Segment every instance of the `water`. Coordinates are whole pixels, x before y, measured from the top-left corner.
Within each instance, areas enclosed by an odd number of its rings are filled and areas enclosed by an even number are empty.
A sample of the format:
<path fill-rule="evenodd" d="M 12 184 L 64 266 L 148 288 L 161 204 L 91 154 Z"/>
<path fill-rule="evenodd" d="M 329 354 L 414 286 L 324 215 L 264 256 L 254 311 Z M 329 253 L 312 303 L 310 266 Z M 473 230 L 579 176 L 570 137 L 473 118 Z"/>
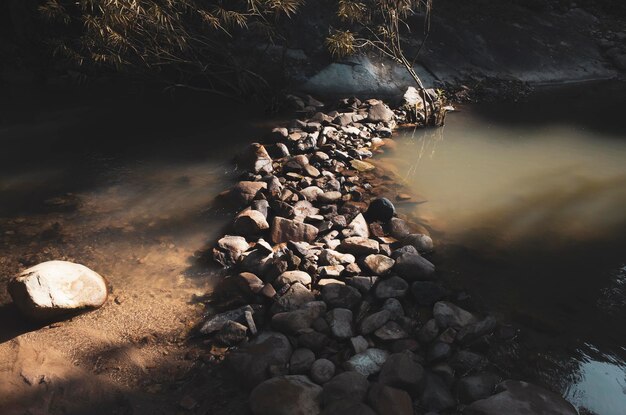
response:
<path fill-rule="evenodd" d="M 622 415 L 626 407 L 626 210 L 626 122 L 620 111 L 626 103 L 624 84 L 573 87 L 543 91 L 525 103 L 462 107 L 460 112 L 449 115 L 447 126 L 438 130 L 401 132 L 396 148 L 383 156 L 387 165 L 391 165 L 409 188 L 428 202 L 402 208 L 433 230 L 439 245 L 436 260 L 448 281 L 467 290 L 475 301 L 504 319 L 522 326 L 521 346 L 502 354 L 500 363 L 512 373 L 561 391 L 577 407 L 599 415 Z"/>

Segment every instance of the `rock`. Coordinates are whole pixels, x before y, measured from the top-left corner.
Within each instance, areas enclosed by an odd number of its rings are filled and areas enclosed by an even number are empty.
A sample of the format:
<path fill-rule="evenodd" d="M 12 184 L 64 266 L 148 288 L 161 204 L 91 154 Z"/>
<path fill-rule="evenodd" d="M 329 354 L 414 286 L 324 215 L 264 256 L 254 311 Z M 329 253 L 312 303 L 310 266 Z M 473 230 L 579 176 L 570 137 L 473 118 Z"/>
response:
<path fill-rule="evenodd" d="M 434 246 L 432 239 L 428 235 L 420 234 L 409 234 L 402 240 L 405 245 L 409 245 L 415 247 L 418 252 L 429 252 L 433 250 Z"/>
<path fill-rule="evenodd" d="M 346 231 L 347 231 L 345 237 L 356 236 L 367 238 L 369 238 L 370 235 L 368 223 L 362 213 L 359 213 L 348 225 Z"/>
<path fill-rule="evenodd" d="M 241 255 L 244 252 L 249 248 L 249 245 L 245 238 L 240 236 L 226 235 L 217 241 L 217 246 L 221 249 L 228 252 L 233 262 L 237 260 Z"/>
<path fill-rule="evenodd" d="M 274 142 L 278 142 L 286 140 L 289 134 L 288 129 L 286 128 L 274 128 L 271 132 L 270 136 L 269 134 L 270 141 Z"/>
<path fill-rule="evenodd" d="M 263 231 L 269 229 L 269 225 L 262 213 L 256 210 L 250 209 L 246 209 L 237 215 L 234 222 L 234 229 L 236 234 L 247 236 L 257 235 Z"/>
<path fill-rule="evenodd" d="M 476 353 L 470 351 L 464 350 L 460 350 L 450 359 L 449 363 L 452 368 L 454 368 L 457 373 L 465 374 L 474 371 L 479 370 L 483 368 L 487 362 L 484 357 Z"/>
<path fill-rule="evenodd" d="M 416 356 L 410 352 L 404 352 L 391 354 L 380 370 L 378 381 L 382 384 L 405 390 L 407 392 L 412 395 L 416 395 L 424 377 L 424 370 L 420 364 L 416 361 Z"/>
<path fill-rule="evenodd" d="M 269 174 L 273 172 L 272 160 L 264 146 L 258 143 L 253 143 L 238 156 L 237 162 L 240 167 L 256 174 L 261 173 Z"/>
<path fill-rule="evenodd" d="M 416 300 L 418 305 L 423 306 L 430 306 L 449 295 L 449 291 L 437 283 L 430 281 L 416 281 L 411 286 L 411 290 L 413 295 Z"/>
<path fill-rule="evenodd" d="M 439 327 L 434 319 L 429 319 L 420 329 L 417 335 L 417 339 L 423 344 L 427 344 L 434 340 L 438 336 L 439 332 Z"/>
<path fill-rule="evenodd" d="M 200 329 L 201 334 L 210 334 L 217 331 L 221 330 L 226 323 L 230 321 L 235 321 L 243 323 L 245 320 L 245 312 L 248 311 L 253 313 L 253 309 L 248 305 L 232 310 L 218 314 L 214 316 L 205 322 Z"/>
<path fill-rule="evenodd" d="M 338 307 L 352 309 L 356 307 L 361 300 L 361 295 L 357 289 L 346 285 L 334 284 L 329 284 L 322 287 L 321 294 L 322 299 L 330 308 L 334 308 Z"/>
<path fill-rule="evenodd" d="M 457 333 L 456 340 L 462 344 L 467 344 L 481 337 L 492 333 L 496 329 L 497 323 L 496 318 L 489 316 L 484 319 L 476 323 L 468 325 L 464 327 Z"/>
<path fill-rule="evenodd" d="M 279 287 L 286 284 L 292 284 L 297 282 L 303 285 L 310 285 L 312 281 L 311 277 L 307 272 L 300 271 L 294 270 L 296 271 L 287 271 L 279 275 L 275 281 L 275 284 Z"/>
<path fill-rule="evenodd" d="M 425 384 L 420 399 L 421 405 L 428 410 L 437 412 L 442 411 L 456 407 L 456 401 L 443 380 L 439 377 L 431 373 L 426 373 L 425 378 Z M 505 414 L 509 415 L 509 412 L 505 411 L 498 414 L 500 415 Z"/>
<path fill-rule="evenodd" d="M 383 305 L 383 309 L 388 310 L 391 314 L 391 320 L 395 320 L 404 316 L 404 310 L 400 302 L 395 298 L 388 298 Z"/>
<path fill-rule="evenodd" d="M 364 403 L 360 402 L 355 402 L 351 400 L 345 401 L 338 401 L 334 402 L 322 411 L 321 415 L 377 415 L 377 413 Z"/>
<path fill-rule="evenodd" d="M 394 271 L 400 276 L 409 281 L 424 280 L 432 280 L 435 275 L 435 268 L 433 264 L 418 254 L 405 253 L 396 258 L 396 262 L 394 266 Z"/>
<path fill-rule="evenodd" d="M 316 331 L 312 329 L 304 329 L 301 334 L 298 338 L 298 345 L 301 347 L 310 349 L 317 353 L 321 352 L 324 348 L 329 343 L 330 339 L 324 334 Z"/>
<path fill-rule="evenodd" d="M 411 231 L 407 223 L 402 219 L 394 217 L 389 222 L 390 235 L 396 239 L 401 240 L 408 236 L 411 232 Z"/>
<path fill-rule="evenodd" d="M 256 387 L 251 393 L 249 400 L 251 410 L 254 415 L 317 415 L 321 412 L 320 405 L 320 396 L 322 389 L 320 386 L 310 381 L 306 376 L 296 375 L 290 375 L 277 377 L 267 380 Z"/>
<path fill-rule="evenodd" d="M 406 338 L 409 336 L 404 329 L 397 323 L 393 321 L 388 321 L 387 323 L 375 331 L 374 334 L 378 339 L 385 341 L 397 340 Z"/>
<path fill-rule="evenodd" d="M 392 415 L 413 415 L 413 406 L 412 401 L 408 393 L 402 390 L 378 383 L 374 383 L 371 387 L 368 393 L 368 402 L 373 409 L 379 414 Z"/>
<path fill-rule="evenodd" d="M 247 272 L 243 272 L 234 277 L 238 285 L 245 293 L 255 294 L 261 291 L 264 285 L 263 281 L 255 275 L 251 273 Z"/>
<path fill-rule="evenodd" d="M 236 345 L 240 343 L 246 339 L 247 329 L 245 325 L 238 323 L 234 321 L 227 321 L 222 327 L 222 329 L 217 333 L 216 338 L 219 342 L 227 346 L 232 346 Z"/>
<path fill-rule="evenodd" d="M 380 299 L 385 299 L 390 298 L 401 297 L 405 295 L 409 287 L 408 283 L 401 278 L 396 276 L 393 276 L 378 282 L 376 286 L 375 293 L 376 297 Z"/>
<path fill-rule="evenodd" d="M 356 260 L 354 256 L 350 254 L 346 254 L 330 249 L 324 249 L 320 254 L 318 263 L 323 266 L 328 265 L 346 265 L 352 263 Z"/>
<path fill-rule="evenodd" d="M 324 193 L 322 189 L 316 186 L 310 186 L 303 189 L 300 192 L 300 194 L 305 197 L 307 201 L 312 202 L 313 202 L 317 201 L 318 197 Z"/>
<path fill-rule="evenodd" d="M 310 376 L 313 381 L 319 384 L 323 384 L 327 382 L 334 376 L 335 372 L 335 365 L 330 360 L 326 359 L 317 359 L 312 365 L 310 371 Z"/>
<path fill-rule="evenodd" d="M 391 220 L 395 213 L 395 208 L 392 202 L 388 199 L 383 197 L 384 198 L 377 198 L 371 201 L 365 215 L 369 221 L 380 221 L 385 223 Z"/>
<path fill-rule="evenodd" d="M 353 316 L 352 311 L 348 309 L 342 308 L 336 308 L 329 311 L 326 316 L 326 319 L 329 325 L 333 336 L 339 339 L 347 339 L 353 336 L 352 322 Z"/>
<path fill-rule="evenodd" d="M 350 161 L 351 167 L 360 172 L 365 172 L 373 170 L 376 168 L 373 164 L 360 160 L 355 159 Z"/>
<path fill-rule="evenodd" d="M 35 319 L 53 319 L 68 313 L 88 310 L 101 307 L 106 301 L 108 294 L 106 282 L 102 276 L 83 265 L 64 261 L 47 261 L 39 264 L 25 270 L 11 279 L 8 284 L 8 290 L 16 306 L 23 314 Z"/>
<path fill-rule="evenodd" d="M 267 189 L 267 184 L 264 182 L 242 181 L 234 186 L 231 191 L 231 196 L 237 203 L 242 204 L 250 204 L 254 199 L 260 191 Z"/>
<path fill-rule="evenodd" d="M 378 277 L 374 277 L 354 276 L 356 277 L 346 278 L 345 282 L 349 285 L 359 290 L 363 294 L 367 294 L 374 285 L 378 279 Z"/>
<path fill-rule="evenodd" d="M 295 349 L 291 356 L 289 366 L 290 374 L 308 374 L 315 360 L 315 354 L 310 350 L 305 348 Z"/>
<path fill-rule="evenodd" d="M 324 384 L 321 398 L 323 406 L 327 406 L 334 402 L 341 401 L 347 401 L 360 402 L 365 399 L 369 386 L 366 376 L 354 371 L 347 371 L 349 372 L 344 372 L 334 377 L 329 381 Z"/>
<path fill-rule="evenodd" d="M 317 201 L 321 203 L 334 203 L 340 200 L 341 200 L 342 196 L 341 192 L 337 191 L 331 191 L 323 193 L 317 197 Z"/>
<path fill-rule="evenodd" d="M 539 415 L 578 415 L 576 409 L 568 402 L 561 397 L 547 390 L 529 383 L 518 381 L 508 380 L 501 383 L 498 388 L 504 391 L 485 399 L 479 400 L 468 406 L 463 414 L 472 415 L 498 415 L 502 414 L 513 415 L 524 415 L 528 414 Z"/>
<path fill-rule="evenodd" d="M 456 389 L 456 396 L 460 403 L 468 404 L 478 400 L 487 398 L 492 395 L 495 389 L 499 377 L 491 373 L 483 373 L 476 375 L 463 377 L 457 382 Z"/>
<path fill-rule="evenodd" d="M 269 370 L 270 366 L 281 366 L 286 367 L 290 359 L 292 352 L 292 348 L 288 339 L 282 334 L 269 331 L 264 331 L 248 343 L 239 348 L 232 351 L 226 356 L 226 362 L 231 371 L 236 375 L 243 384 L 250 388 L 254 387 L 269 377 Z"/>
<path fill-rule="evenodd" d="M 313 294 L 310 290 L 300 283 L 297 282 L 292 284 L 286 293 L 280 296 L 273 307 L 277 311 L 290 311 L 295 310 L 307 303 L 314 301 L 315 298 Z"/>
<path fill-rule="evenodd" d="M 362 336 L 359 336 L 361 335 L 351 338 L 351 342 L 352 348 L 355 354 L 358 354 L 363 352 L 369 348 L 369 344 L 367 340 Z"/>
<path fill-rule="evenodd" d="M 459 329 L 477 322 L 477 320 L 475 316 L 463 309 L 449 302 L 443 301 L 438 301 L 433 308 L 433 316 L 440 328 L 444 328 L 451 327 Z"/>
<path fill-rule="evenodd" d="M 320 278 L 339 278 L 345 268 L 343 265 L 329 265 L 327 266 L 323 266 L 318 268 Z"/>
<path fill-rule="evenodd" d="M 368 116 L 366 120 L 373 123 L 384 122 L 389 122 L 393 120 L 395 115 L 392 110 L 383 103 L 380 102 L 370 107 L 368 112 Z"/>
<path fill-rule="evenodd" d="M 365 335 L 372 333 L 384 325 L 391 317 L 391 313 L 387 310 L 382 310 L 372 314 L 363 319 L 360 324 L 360 332 Z"/>
<path fill-rule="evenodd" d="M 273 221 L 271 228 L 271 241 L 275 244 L 291 241 L 301 242 L 302 241 L 312 243 L 318 235 L 318 230 L 315 226 L 276 216 Z"/>
<path fill-rule="evenodd" d="M 348 237 L 342 241 L 338 248 L 339 251 L 348 253 L 356 255 L 360 255 L 377 254 L 380 249 L 379 244 L 377 241 L 363 237 Z"/>
<path fill-rule="evenodd" d="M 392 268 L 395 263 L 393 259 L 381 254 L 372 254 L 367 256 L 364 260 L 365 265 L 373 274 L 378 275 L 383 275 L 392 269 Z"/>
<path fill-rule="evenodd" d="M 392 252 L 391 257 L 395 260 L 397 260 L 401 255 L 406 254 L 414 254 L 419 255 L 418 251 L 413 246 L 409 245 L 405 245 L 400 248 L 397 249 Z"/>
<path fill-rule="evenodd" d="M 294 213 L 296 218 L 300 218 L 303 220 L 308 217 L 317 215 L 320 209 L 313 207 L 312 203 L 306 200 L 301 200 L 296 202 L 294 206 Z"/>
<path fill-rule="evenodd" d="M 452 353 L 451 347 L 448 343 L 440 342 L 434 342 L 430 347 L 427 354 L 426 359 L 428 363 L 434 363 L 442 361 L 450 357 Z"/>
<path fill-rule="evenodd" d="M 387 351 L 375 348 L 370 348 L 363 352 L 352 356 L 345 364 L 347 370 L 355 371 L 366 377 L 375 373 L 379 372 L 389 355 Z"/>

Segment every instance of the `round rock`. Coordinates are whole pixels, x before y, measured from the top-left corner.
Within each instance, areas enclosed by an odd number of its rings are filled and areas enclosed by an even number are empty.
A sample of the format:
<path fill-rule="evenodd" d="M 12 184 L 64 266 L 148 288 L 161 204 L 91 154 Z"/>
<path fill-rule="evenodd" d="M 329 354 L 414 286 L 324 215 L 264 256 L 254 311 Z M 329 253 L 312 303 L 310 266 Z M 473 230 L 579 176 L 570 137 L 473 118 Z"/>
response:
<path fill-rule="evenodd" d="M 335 366 L 330 360 L 326 359 L 317 359 L 312 365 L 310 371 L 310 376 L 313 381 L 319 384 L 323 384 L 327 382 L 334 376 L 335 372 Z"/>

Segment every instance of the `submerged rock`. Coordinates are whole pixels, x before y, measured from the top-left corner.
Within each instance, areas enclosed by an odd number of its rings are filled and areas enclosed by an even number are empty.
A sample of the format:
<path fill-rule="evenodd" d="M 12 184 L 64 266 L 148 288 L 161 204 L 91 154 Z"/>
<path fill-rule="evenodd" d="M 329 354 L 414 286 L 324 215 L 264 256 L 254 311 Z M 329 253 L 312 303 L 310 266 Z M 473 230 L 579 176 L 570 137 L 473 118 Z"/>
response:
<path fill-rule="evenodd" d="M 108 295 L 106 283 L 103 277 L 83 265 L 64 261 L 48 261 L 27 269 L 11 279 L 8 284 L 8 291 L 18 309 L 27 316 L 37 319 L 52 319 L 71 312 L 98 308 L 104 304 Z"/>

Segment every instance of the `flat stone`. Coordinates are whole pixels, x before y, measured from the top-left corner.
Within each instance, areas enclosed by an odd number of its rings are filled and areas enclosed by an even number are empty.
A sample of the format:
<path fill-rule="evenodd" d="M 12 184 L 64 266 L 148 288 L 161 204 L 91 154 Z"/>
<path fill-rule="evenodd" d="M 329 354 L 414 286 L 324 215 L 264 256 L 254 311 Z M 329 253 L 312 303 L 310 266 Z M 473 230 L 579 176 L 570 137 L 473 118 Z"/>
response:
<path fill-rule="evenodd" d="M 377 254 L 372 254 L 365 257 L 364 262 L 365 266 L 375 275 L 383 275 L 390 271 L 396 262 L 391 258 L 385 255 Z"/>
<path fill-rule="evenodd" d="M 405 295 L 409 287 L 408 283 L 403 279 L 397 276 L 393 276 L 379 281 L 377 285 L 376 284 L 375 294 L 377 298 L 382 299 L 401 297 Z"/>
<path fill-rule="evenodd" d="M 370 348 L 363 352 L 352 356 L 345 364 L 347 370 L 355 371 L 366 377 L 375 373 L 379 372 L 382 366 L 389 356 L 388 352 L 384 350 L 375 348 Z"/>
<path fill-rule="evenodd" d="M 376 168 L 373 164 L 360 160 L 350 160 L 351 167 L 360 172 L 365 172 L 373 170 Z"/>
<path fill-rule="evenodd" d="M 83 265 L 65 261 L 47 261 L 39 264 L 25 270 L 11 279 L 8 284 L 8 290 L 17 308 L 24 314 L 35 319 L 53 319 L 68 313 L 93 309 L 101 307 L 107 300 L 108 292 L 106 282 L 102 276 Z"/>
<path fill-rule="evenodd" d="M 251 392 L 249 400 L 251 410 L 254 415 L 317 415 L 321 412 L 320 403 L 320 396 L 322 392 L 322 388 L 318 385 L 310 381 L 307 376 L 297 375 L 288 375 L 273 378 L 265 381 L 259 385 Z"/>
<path fill-rule="evenodd" d="M 341 200 L 342 196 L 341 192 L 337 191 L 329 191 L 317 196 L 317 201 L 321 203 L 334 203 L 340 200 Z"/>
<path fill-rule="evenodd" d="M 380 247 L 378 242 L 372 239 L 361 237 L 348 237 L 342 241 L 338 248 L 339 251 L 348 253 L 356 255 L 361 255 L 376 254 L 380 251 Z"/>

